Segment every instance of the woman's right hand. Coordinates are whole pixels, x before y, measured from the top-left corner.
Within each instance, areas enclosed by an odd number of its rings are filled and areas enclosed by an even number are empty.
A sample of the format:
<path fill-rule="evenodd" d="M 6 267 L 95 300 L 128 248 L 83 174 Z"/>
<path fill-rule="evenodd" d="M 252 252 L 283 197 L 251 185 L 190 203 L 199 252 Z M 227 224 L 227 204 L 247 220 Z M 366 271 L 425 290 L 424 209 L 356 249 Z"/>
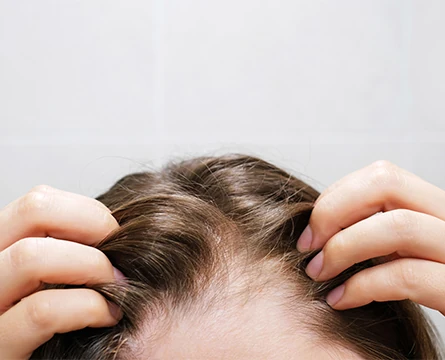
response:
<path fill-rule="evenodd" d="M 123 276 L 112 265 L 105 255 L 93 246 L 119 226 L 107 208 L 99 202 L 93 199 L 44 186 L 38 186 L 0 211 L 0 359 L 24 360 L 29 358 L 34 350 L 47 341 L 56 333 L 64 333 L 88 327 L 107 327 L 115 325 L 121 317 L 120 310 L 95 291 L 87 288 L 74 289 L 42 290 L 42 283 L 59 284 L 91 284 L 115 281 Z"/>

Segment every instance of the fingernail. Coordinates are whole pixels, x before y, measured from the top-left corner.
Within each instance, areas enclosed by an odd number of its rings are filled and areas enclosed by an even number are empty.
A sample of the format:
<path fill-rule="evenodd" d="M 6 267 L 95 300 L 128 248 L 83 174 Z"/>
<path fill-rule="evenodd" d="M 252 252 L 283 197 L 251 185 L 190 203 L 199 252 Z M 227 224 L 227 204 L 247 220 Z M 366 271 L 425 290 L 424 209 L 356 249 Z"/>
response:
<path fill-rule="evenodd" d="M 308 226 L 305 228 L 297 242 L 297 249 L 300 251 L 305 251 L 310 250 L 313 235 L 312 232 L 310 225 L 306 225 Z"/>
<path fill-rule="evenodd" d="M 329 293 L 326 298 L 326 302 L 331 306 L 333 306 L 339 302 L 343 295 L 345 290 L 345 285 L 343 284 L 334 289 L 330 292 Z"/>
<path fill-rule="evenodd" d="M 121 310 L 118 305 L 109 301 L 107 301 L 110 313 L 117 321 L 121 320 L 123 315 Z"/>
<path fill-rule="evenodd" d="M 121 271 L 114 267 L 113 266 L 114 275 L 115 279 L 119 281 L 125 280 L 126 278 Z"/>
<path fill-rule="evenodd" d="M 310 277 L 314 279 L 315 279 L 320 275 L 323 265 L 324 256 L 323 251 L 321 251 L 310 261 L 306 268 L 306 274 Z"/>

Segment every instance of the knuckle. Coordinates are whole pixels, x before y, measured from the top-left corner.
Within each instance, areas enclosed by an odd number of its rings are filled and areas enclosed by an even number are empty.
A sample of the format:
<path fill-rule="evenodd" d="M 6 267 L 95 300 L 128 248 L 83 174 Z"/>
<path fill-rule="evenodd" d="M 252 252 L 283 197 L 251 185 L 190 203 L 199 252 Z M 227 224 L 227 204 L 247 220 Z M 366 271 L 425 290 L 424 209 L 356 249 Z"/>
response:
<path fill-rule="evenodd" d="M 361 296 L 366 297 L 370 297 L 370 288 L 369 284 L 372 282 L 371 275 L 367 273 L 359 273 L 355 275 L 349 280 L 349 286 L 354 288 L 354 293 L 361 294 Z"/>
<path fill-rule="evenodd" d="M 47 328 L 51 326 L 52 320 L 52 306 L 50 298 L 47 296 L 36 296 L 36 294 L 32 297 L 28 297 L 26 303 L 26 308 L 27 316 L 31 324 L 38 328 Z"/>
<path fill-rule="evenodd" d="M 386 213 L 390 215 L 390 227 L 393 233 L 399 241 L 409 241 L 414 239 L 418 225 L 418 220 L 414 213 L 408 210 L 399 209 L 397 210 L 390 211 Z"/>
<path fill-rule="evenodd" d="M 381 160 L 376 162 L 372 166 L 372 173 L 371 178 L 373 182 L 380 184 L 391 184 L 396 178 L 396 166 L 390 162 L 385 160 Z"/>
<path fill-rule="evenodd" d="M 326 196 L 320 199 L 316 206 L 313 210 L 313 217 L 324 218 L 325 216 L 335 212 L 337 204 L 337 203 L 333 198 L 332 193 L 330 196 Z"/>
<path fill-rule="evenodd" d="M 395 274 L 396 278 L 394 282 L 397 286 L 401 286 L 405 291 L 409 299 L 409 295 L 413 293 L 418 285 L 418 278 L 416 274 L 414 261 L 407 259 L 402 259 L 405 261 L 398 261 L 398 265 L 396 268 L 397 270 Z"/>
<path fill-rule="evenodd" d="M 104 308 L 107 309 L 107 307 L 105 299 L 98 293 L 93 290 L 88 290 L 87 293 L 85 305 L 85 312 L 88 318 L 95 319 L 96 319 L 101 316 L 100 315 L 104 313 Z"/>
<path fill-rule="evenodd" d="M 348 260 L 343 255 L 348 253 L 350 250 L 348 243 L 347 237 L 340 231 L 340 232 L 334 235 L 334 237 L 329 240 L 326 244 L 323 250 L 325 257 L 325 262 L 328 263 L 328 262 L 335 266 L 341 266 Z"/>
<path fill-rule="evenodd" d="M 11 246 L 9 251 L 10 261 L 12 268 L 22 271 L 37 266 L 33 266 L 40 260 L 41 256 L 44 252 L 42 249 L 44 246 L 44 238 L 26 238 L 21 240 L 20 240 Z"/>
<path fill-rule="evenodd" d="M 371 167 L 375 169 L 384 168 L 391 168 L 396 166 L 391 162 L 383 159 L 384 160 L 379 160 L 372 163 L 371 166 Z"/>
<path fill-rule="evenodd" d="M 383 186 L 391 188 L 396 187 L 403 185 L 404 181 L 404 177 L 397 166 L 388 161 L 384 160 L 385 161 L 378 161 L 372 165 L 371 180 L 372 183 L 379 186 Z"/>
<path fill-rule="evenodd" d="M 88 261 L 89 267 L 93 273 L 100 273 L 101 270 L 105 269 L 110 265 L 111 265 L 108 259 L 104 253 L 98 249 L 96 248 L 91 248 L 89 257 Z"/>
<path fill-rule="evenodd" d="M 48 186 L 44 185 L 39 185 L 30 190 L 26 195 L 22 197 L 20 205 L 20 211 L 26 214 L 46 211 L 51 206 L 52 192 L 52 188 Z"/>
<path fill-rule="evenodd" d="M 31 192 L 36 192 L 45 193 L 50 192 L 54 189 L 51 186 L 43 184 L 33 187 L 30 191 Z"/>

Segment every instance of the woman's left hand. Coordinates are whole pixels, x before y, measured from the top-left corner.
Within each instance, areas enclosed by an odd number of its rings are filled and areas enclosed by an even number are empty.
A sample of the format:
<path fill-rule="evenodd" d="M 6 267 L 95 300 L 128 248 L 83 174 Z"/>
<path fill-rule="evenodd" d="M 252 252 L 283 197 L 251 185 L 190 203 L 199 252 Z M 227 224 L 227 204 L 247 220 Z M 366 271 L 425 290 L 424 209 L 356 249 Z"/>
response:
<path fill-rule="evenodd" d="M 344 283 L 329 293 L 326 300 L 334 308 L 339 310 L 362 306 L 374 301 L 388 301 L 409 299 L 445 314 L 445 191 L 386 161 L 379 161 L 367 167 L 348 175 L 324 191 L 317 200 L 308 226 L 301 236 L 297 245 L 299 250 L 322 249 L 309 263 L 306 270 L 307 274 L 316 281 L 324 281 L 334 277 L 354 264 L 369 259 L 384 256 L 389 256 L 390 261 L 363 270 L 354 275 Z"/>

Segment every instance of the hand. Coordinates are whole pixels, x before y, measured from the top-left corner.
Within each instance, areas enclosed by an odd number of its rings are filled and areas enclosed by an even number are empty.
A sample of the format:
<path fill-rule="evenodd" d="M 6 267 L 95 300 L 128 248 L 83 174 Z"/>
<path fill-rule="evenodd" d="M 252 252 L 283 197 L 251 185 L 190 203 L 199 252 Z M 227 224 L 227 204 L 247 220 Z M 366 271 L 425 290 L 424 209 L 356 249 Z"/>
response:
<path fill-rule="evenodd" d="M 323 249 L 311 260 L 306 269 L 307 274 L 315 280 L 320 281 L 331 279 L 354 264 L 372 258 L 387 256 L 390 261 L 363 270 L 354 275 L 343 284 L 330 292 L 326 300 L 334 308 L 339 310 L 362 306 L 373 301 L 387 301 L 409 299 L 445 314 L 445 232 L 445 191 L 386 161 L 379 161 L 363 169 L 350 174 L 324 191 L 317 200 L 310 220 L 310 224 L 300 237 L 297 246 L 301 251 L 312 249 Z"/>
<path fill-rule="evenodd" d="M 102 252 L 91 246 L 103 239 L 106 235 L 119 226 L 107 208 L 96 200 L 58 190 L 45 186 L 38 186 L 0 211 L 0 353 L 3 359 L 28 360 L 33 351 L 48 340 L 56 333 L 64 333 L 87 327 L 104 327 L 116 325 L 121 314 L 116 305 L 108 303 L 99 293 L 90 289 L 74 289 L 42 290 L 41 283 L 60 284 L 90 284 L 115 281 L 118 275 L 109 261 Z"/>

